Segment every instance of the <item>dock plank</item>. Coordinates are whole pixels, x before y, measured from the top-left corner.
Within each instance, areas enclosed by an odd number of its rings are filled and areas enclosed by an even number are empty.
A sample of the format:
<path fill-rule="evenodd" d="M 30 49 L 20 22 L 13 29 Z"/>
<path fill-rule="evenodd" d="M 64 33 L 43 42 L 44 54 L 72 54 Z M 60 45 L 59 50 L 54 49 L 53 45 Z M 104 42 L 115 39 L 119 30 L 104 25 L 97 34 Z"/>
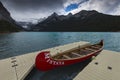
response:
<path fill-rule="evenodd" d="M 0 79 L 5 80 L 17 80 L 16 77 L 15 71 L 13 67 L 12 68 L 13 63 L 12 65 L 11 60 L 10 58 L 8 59 L 0 60 Z M 6 64 L 6 65 L 5 66 L 5 64 Z M 7 76 L 6 77 L 6 75 L 7 75 Z"/>
<path fill-rule="evenodd" d="M 89 66 L 87 66 L 83 69 L 84 70 L 80 72 L 73 80 L 119 80 L 120 78 L 120 62 L 119 64 L 120 58 L 120 52 L 116 52 L 107 50 L 103 50 L 92 62 L 87 65 Z M 113 68 L 111 69 L 107 68 L 109 67 Z M 97 62 L 99 64 L 94 64 Z"/>

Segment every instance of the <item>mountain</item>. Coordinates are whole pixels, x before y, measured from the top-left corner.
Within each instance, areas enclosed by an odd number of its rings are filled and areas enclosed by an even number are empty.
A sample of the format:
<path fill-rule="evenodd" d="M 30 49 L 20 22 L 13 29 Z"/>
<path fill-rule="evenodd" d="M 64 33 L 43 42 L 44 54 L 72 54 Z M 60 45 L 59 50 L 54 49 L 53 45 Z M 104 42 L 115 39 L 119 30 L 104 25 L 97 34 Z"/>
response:
<path fill-rule="evenodd" d="M 47 18 L 43 21 L 39 23 L 33 27 L 32 28 L 33 31 L 120 31 L 120 16 L 114 16 L 100 13 L 94 10 L 89 11 L 84 10 L 80 11 L 80 12 L 73 15 L 70 12 L 69 14 L 65 16 L 66 15 L 59 15 L 56 13 L 54 13 Z"/>
<path fill-rule="evenodd" d="M 17 25 L 18 24 L 26 31 L 31 31 L 31 29 L 32 27 L 46 19 L 47 18 L 42 18 L 38 19 L 34 18 L 29 18 L 31 19 L 26 19 L 25 21 L 25 19 L 21 21 L 17 21 Z"/>
<path fill-rule="evenodd" d="M 26 31 L 30 31 L 32 26 L 36 25 L 34 24 L 36 23 L 28 22 L 20 21 L 16 23 L 18 24 Z"/>
<path fill-rule="evenodd" d="M 22 30 L 22 28 L 17 24 L 16 23 L 12 18 L 10 15 L 9 11 L 5 8 L 1 2 L 0 3 L 0 32 L 14 32 Z"/>

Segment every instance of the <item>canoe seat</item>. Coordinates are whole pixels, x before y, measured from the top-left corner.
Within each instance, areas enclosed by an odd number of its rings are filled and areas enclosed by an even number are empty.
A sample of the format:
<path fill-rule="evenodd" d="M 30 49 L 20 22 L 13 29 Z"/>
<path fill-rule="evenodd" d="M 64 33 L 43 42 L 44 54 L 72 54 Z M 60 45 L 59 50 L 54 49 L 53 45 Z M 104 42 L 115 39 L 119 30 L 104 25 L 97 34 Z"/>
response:
<path fill-rule="evenodd" d="M 84 48 L 85 49 L 82 49 L 79 51 L 80 55 L 83 55 L 81 56 L 89 54 L 90 52 L 91 51 L 87 50 Z M 93 51 L 92 50 L 92 52 L 93 52 Z"/>
<path fill-rule="evenodd" d="M 95 47 L 99 47 L 100 49 L 101 45 L 94 45 Z"/>
<path fill-rule="evenodd" d="M 71 59 L 69 56 L 65 55 L 62 56 L 65 57 L 67 59 Z"/>
<path fill-rule="evenodd" d="M 101 47 L 95 46 L 91 46 L 91 48 L 98 49 Z"/>
<path fill-rule="evenodd" d="M 92 46 L 90 47 L 97 48 L 99 49 L 101 46 Z"/>
<path fill-rule="evenodd" d="M 84 49 L 80 49 L 80 52 L 86 52 L 86 50 Z"/>
<path fill-rule="evenodd" d="M 79 56 L 83 56 L 77 53 L 72 52 L 71 54 L 81 57 Z"/>
<path fill-rule="evenodd" d="M 85 48 L 86 50 L 95 51 L 96 51 L 96 50 L 89 48 Z"/>
<path fill-rule="evenodd" d="M 79 51 L 85 53 L 90 53 L 91 51 L 92 50 L 89 50 L 86 48 L 82 49 Z M 90 47 L 90 49 L 91 49 L 91 48 Z M 94 51 L 92 51 L 92 52 L 93 52 Z"/>

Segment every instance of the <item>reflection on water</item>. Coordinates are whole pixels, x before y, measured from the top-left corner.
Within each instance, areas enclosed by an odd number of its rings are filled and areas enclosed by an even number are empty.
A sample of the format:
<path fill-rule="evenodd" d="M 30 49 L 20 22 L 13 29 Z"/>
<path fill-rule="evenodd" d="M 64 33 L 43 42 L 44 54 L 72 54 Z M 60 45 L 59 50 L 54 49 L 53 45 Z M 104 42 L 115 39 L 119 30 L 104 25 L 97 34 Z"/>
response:
<path fill-rule="evenodd" d="M 99 40 L 104 39 L 105 43 L 105 49 L 117 51 L 120 51 L 120 33 L 116 33 L 106 32 L 107 33 L 101 32 L 103 33 L 95 32 L 20 32 L 16 33 L 2 34 L 0 34 L 0 59 L 1 59 L 17 55 L 19 55 L 31 52 L 40 50 L 56 46 L 65 44 L 78 41 L 88 41 L 92 43 L 98 42 Z"/>

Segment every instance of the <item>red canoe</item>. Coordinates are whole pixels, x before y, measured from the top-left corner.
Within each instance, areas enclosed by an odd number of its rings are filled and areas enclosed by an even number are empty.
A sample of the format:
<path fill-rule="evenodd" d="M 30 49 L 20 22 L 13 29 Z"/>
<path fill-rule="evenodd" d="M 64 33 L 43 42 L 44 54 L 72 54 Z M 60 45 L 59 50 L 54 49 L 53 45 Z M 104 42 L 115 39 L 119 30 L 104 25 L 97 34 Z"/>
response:
<path fill-rule="evenodd" d="M 73 50 L 70 50 L 66 52 L 61 53 L 52 57 L 51 56 L 49 51 L 45 51 L 38 54 L 36 58 L 35 64 L 37 69 L 41 70 L 42 71 L 46 71 L 51 70 L 58 67 L 63 66 L 65 66 L 80 62 L 84 61 L 92 57 L 93 56 L 95 56 L 99 54 L 99 52 L 101 52 L 103 48 L 103 41 L 101 40 L 102 41 L 96 44 L 92 45 L 91 45 L 81 48 L 79 47 Z"/>

